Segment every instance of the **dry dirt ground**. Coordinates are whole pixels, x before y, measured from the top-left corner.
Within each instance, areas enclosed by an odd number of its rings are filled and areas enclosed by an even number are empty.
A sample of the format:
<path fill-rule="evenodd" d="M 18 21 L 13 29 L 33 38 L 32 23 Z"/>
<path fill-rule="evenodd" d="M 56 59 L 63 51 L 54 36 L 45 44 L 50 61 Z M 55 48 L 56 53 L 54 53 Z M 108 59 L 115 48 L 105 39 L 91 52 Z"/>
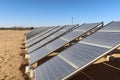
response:
<path fill-rule="evenodd" d="M 25 77 L 23 73 L 22 74 L 22 70 L 24 70 L 22 66 L 26 64 L 24 59 L 23 57 L 25 52 L 24 51 L 22 48 L 23 47 L 22 43 L 24 42 L 25 36 L 26 35 L 24 35 L 26 31 L 14 30 L 0 30 L 0 80 L 25 80 Z"/>

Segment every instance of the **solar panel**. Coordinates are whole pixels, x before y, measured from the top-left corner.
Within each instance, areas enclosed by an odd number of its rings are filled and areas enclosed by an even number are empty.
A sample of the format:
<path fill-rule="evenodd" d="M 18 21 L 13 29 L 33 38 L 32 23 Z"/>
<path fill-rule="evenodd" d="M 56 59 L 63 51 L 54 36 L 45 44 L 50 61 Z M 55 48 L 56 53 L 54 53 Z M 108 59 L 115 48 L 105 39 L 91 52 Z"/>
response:
<path fill-rule="evenodd" d="M 27 32 L 26 31 L 26 35 L 32 34 L 31 33 L 36 31 L 37 30 L 45 29 L 50 28 L 52 27 L 37 27 L 39 28 L 35 28 Z"/>
<path fill-rule="evenodd" d="M 67 34 L 63 36 L 64 38 L 70 41 L 84 33 L 89 30 L 96 27 L 101 27 L 102 25 L 102 23 L 87 23 L 89 24 L 85 24 L 78 28 Z"/>
<path fill-rule="evenodd" d="M 34 35 L 38 33 L 38 31 L 43 32 L 41 31 L 45 29 L 46 28 L 41 28 L 37 29 L 37 28 L 30 31 L 30 32 L 26 34 L 26 38 L 29 39 Z"/>
<path fill-rule="evenodd" d="M 43 29 L 43 27 L 39 27 L 41 28 L 36 28 L 31 30 L 25 33 L 27 34 L 25 35 L 29 35 L 36 31 L 38 29 Z"/>
<path fill-rule="evenodd" d="M 34 51 L 35 52 L 32 52 L 28 55 L 30 55 L 30 64 L 33 64 L 40 59 L 44 57 L 50 53 L 54 51 L 53 50 L 57 49 L 59 47 L 65 43 L 66 43 L 66 41 L 59 39 L 57 39 L 57 40 L 54 44 L 48 45 Z M 46 46 L 49 50 L 49 52 L 47 51 L 45 51 L 47 49 L 45 48 Z M 44 49 L 44 53 L 43 54 L 43 49 Z"/>
<path fill-rule="evenodd" d="M 54 39 L 50 37 L 38 43 L 33 46 L 28 48 L 28 53 L 32 53 L 31 52 L 36 50 L 36 48 L 41 47 L 39 46 L 47 42 L 48 41 Z"/>
<path fill-rule="evenodd" d="M 42 36 L 43 35 L 44 35 L 57 28 L 58 27 L 53 27 L 49 29 L 42 33 L 37 35 L 34 37 L 30 39 L 27 39 L 26 43 L 27 43 L 36 39 L 37 38 Z"/>
<path fill-rule="evenodd" d="M 70 62 L 75 64 L 76 66 L 81 67 L 87 63 L 91 61 L 97 57 L 101 55 L 101 53 L 103 53 L 107 51 L 108 49 L 109 48 L 105 48 L 96 46 L 90 45 L 79 43 L 76 44 L 72 46 L 66 50 L 60 53 L 61 56 L 70 61 Z"/>
<path fill-rule="evenodd" d="M 40 45 L 42 45 L 45 44 L 47 42 L 53 39 L 52 37 L 48 37 L 47 39 L 45 39 L 39 43 L 35 44 L 36 45 L 28 48 L 28 53 L 31 53 L 32 51 L 35 51 L 36 49 L 37 48 L 40 47 Z M 67 41 L 60 39 L 55 40 L 53 43 L 48 44 L 49 47 L 51 48 L 53 44 L 57 48 L 58 48 L 57 45 L 61 46 L 62 45 L 68 42 Z M 62 43 L 63 41 L 64 43 Z M 61 42 L 62 44 L 60 44 Z M 57 45 L 54 44 L 57 44 Z M 59 44 L 60 44 L 60 45 Z M 50 46 L 51 46 L 51 47 Z M 54 50 L 55 50 L 55 49 Z"/>
<path fill-rule="evenodd" d="M 113 22 L 109 23 L 109 25 L 108 25 L 104 28 L 101 30 L 119 30 L 120 28 L 120 21 L 111 21 Z M 110 27 L 107 27 L 108 26 Z M 113 28 L 113 26 L 114 26 L 114 27 Z"/>
<path fill-rule="evenodd" d="M 65 28 L 64 28 L 59 31 L 65 31 L 63 32 L 70 30 L 70 32 L 73 28 L 74 29 L 79 26 L 78 24 L 76 25 L 66 25 Z"/>
<path fill-rule="evenodd" d="M 59 35 L 60 35 L 65 32 L 65 30 L 63 31 L 61 30 L 56 33 L 50 36 L 55 37 Z"/>
<path fill-rule="evenodd" d="M 87 23 L 84 25 L 78 28 L 77 30 L 86 30 L 86 31 L 91 29 L 91 27 L 92 29 L 94 25 L 95 26 L 100 25 L 100 26 L 97 27 L 100 27 L 101 26 L 100 23 L 100 22 L 96 23 Z"/>
<path fill-rule="evenodd" d="M 46 45 L 49 49 L 50 48 L 51 51 L 53 51 L 64 45 L 64 44 L 68 42 L 66 41 L 61 39 L 57 39 L 52 43 L 50 43 Z"/>
<path fill-rule="evenodd" d="M 51 28 L 52 27 L 39 27 L 41 28 L 37 28 L 33 30 L 27 34 L 26 33 L 27 40 L 43 32 Z"/>
<path fill-rule="evenodd" d="M 114 46 L 112 45 L 118 44 L 118 43 L 120 39 L 119 34 L 120 36 L 120 32 L 95 32 L 97 33 L 93 34 L 90 36 L 84 39 L 83 42 L 91 43 L 95 44 L 104 45 L 110 47 Z M 109 41 L 109 42 L 108 43 L 108 41 Z"/>
<path fill-rule="evenodd" d="M 32 38 L 27 40 L 26 42 L 28 43 L 44 35 L 48 33 L 57 28 L 59 27 L 51 27 L 53 28 L 49 29 L 42 33 L 37 35 L 36 36 Z"/>
<path fill-rule="evenodd" d="M 62 59 L 59 57 L 54 57 L 54 58 L 50 60 L 46 63 L 35 69 L 35 74 L 36 78 L 34 79 L 39 80 L 59 80 L 63 77 L 67 75 L 65 74 L 68 74 L 75 70 L 74 68 Z"/>
<path fill-rule="evenodd" d="M 31 34 L 32 36 L 32 37 L 36 35 L 45 31 L 51 28 L 52 27 L 42 27 L 38 28 L 35 28 L 37 29 L 33 31 L 35 32 Z"/>
<path fill-rule="evenodd" d="M 42 40 L 53 34 L 63 28 L 65 27 L 59 27 L 55 29 L 44 35 L 31 41 L 28 43 L 27 44 L 28 48 L 29 47 L 35 44 L 36 43 L 37 43 Z"/>
<path fill-rule="evenodd" d="M 33 62 L 39 59 L 37 58 L 41 58 L 48 54 L 50 52 L 45 46 L 41 48 L 33 52 L 35 53 L 33 55 L 31 52 L 30 57 L 30 64 L 33 63 L 35 63 Z"/>
<path fill-rule="evenodd" d="M 111 47 L 116 44 L 118 44 L 118 43 L 120 39 L 119 34 L 120 36 L 120 32 L 117 32 L 115 31 L 120 30 L 120 22 L 112 22 L 110 23 L 100 30 L 94 34 L 91 35 L 83 40 L 83 42 L 91 43 L 100 45 L 104 45 L 110 47 Z M 108 29 L 107 31 L 103 31 L 107 29 Z"/>
<path fill-rule="evenodd" d="M 72 31 L 72 32 L 65 35 L 63 37 L 68 40 L 72 40 L 73 39 L 77 37 L 75 36 L 78 36 L 83 33 L 85 32 L 76 31 Z"/>

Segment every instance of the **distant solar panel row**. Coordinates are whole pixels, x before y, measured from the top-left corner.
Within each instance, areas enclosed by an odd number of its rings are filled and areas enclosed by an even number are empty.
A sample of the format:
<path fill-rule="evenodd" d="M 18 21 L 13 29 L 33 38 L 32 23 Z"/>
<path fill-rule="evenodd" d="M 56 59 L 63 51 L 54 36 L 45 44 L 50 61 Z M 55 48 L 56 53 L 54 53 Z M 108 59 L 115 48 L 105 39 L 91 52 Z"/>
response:
<path fill-rule="evenodd" d="M 39 28 L 34 29 L 28 33 L 27 34 L 26 38 L 29 39 L 45 31 L 53 27 L 41 27 Z"/>
<path fill-rule="evenodd" d="M 54 29 L 58 27 L 51 27 L 51 28 L 45 31 L 44 32 L 37 35 L 31 38 L 26 40 L 26 44 L 31 41 L 36 39 L 37 38 L 42 36 L 48 33 Z"/>
<path fill-rule="evenodd" d="M 35 44 L 34 43 L 34 47 L 29 47 L 28 49 L 30 52 L 30 64 L 32 64 L 46 56 L 57 49 L 58 49 L 67 43 L 81 35 L 86 33 L 86 32 L 95 28 L 98 27 L 102 28 L 101 30 L 98 31 L 91 35 L 87 37 L 75 44 L 69 47 L 62 51 L 56 56 L 52 58 L 36 68 L 35 69 L 35 79 L 38 80 L 53 80 L 68 79 L 79 71 L 83 69 L 98 59 L 107 54 L 114 49 L 119 46 L 120 42 L 120 36 L 119 38 L 120 32 L 120 22 L 118 21 L 114 21 L 103 27 L 102 26 L 102 23 L 96 23 L 88 24 L 84 24 L 67 33 L 63 35 L 62 35 L 54 40 L 53 39 L 53 37 L 59 36 L 60 32 L 65 30 L 58 30 L 58 34 L 57 32 L 44 39 L 39 43 L 42 43 L 37 45 Z M 52 41 L 46 44 L 44 43 L 50 40 L 48 40 L 48 39 L 52 40 Z M 40 47 L 41 44 L 45 44 L 44 46 Z M 31 50 L 32 49 L 34 50 Z"/>
<path fill-rule="evenodd" d="M 63 28 L 65 27 L 58 27 L 54 29 L 48 33 L 41 36 L 27 43 L 28 48 L 29 47 L 35 44 L 36 43 L 37 43 L 42 40 L 53 34 Z"/>

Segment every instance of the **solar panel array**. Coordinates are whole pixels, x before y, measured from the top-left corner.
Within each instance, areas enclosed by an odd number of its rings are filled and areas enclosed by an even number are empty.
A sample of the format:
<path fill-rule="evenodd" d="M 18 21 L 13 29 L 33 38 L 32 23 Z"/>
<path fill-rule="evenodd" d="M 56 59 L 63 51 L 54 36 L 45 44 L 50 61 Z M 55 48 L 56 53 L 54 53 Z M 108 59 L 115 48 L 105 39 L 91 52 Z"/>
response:
<path fill-rule="evenodd" d="M 72 33 L 75 32 L 76 34 L 76 29 L 78 30 L 83 27 L 87 27 L 92 28 L 97 27 L 97 26 L 102 24 L 100 23 L 95 23 L 93 24 L 87 24 L 81 25 L 81 26 L 68 33 L 64 35 L 59 38 L 58 38 L 55 40 L 45 45 L 45 46 L 34 51 L 29 54 L 30 56 L 30 64 L 32 64 L 46 56 L 57 49 L 58 49 L 70 41 L 83 34 L 84 32 L 90 30 L 88 29 L 84 29 L 84 31 L 77 31 L 79 33 L 72 38 L 71 39 L 71 40 L 65 38 L 64 36 L 68 34 L 71 34 L 72 31 Z M 29 49 L 33 50 L 32 48 L 33 48 L 34 47 L 30 48 L 28 48 L 28 53 L 29 51 Z M 34 45 L 35 48 L 34 49 L 37 47 L 35 46 Z"/>
<path fill-rule="evenodd" d="M 28 52 L 30 56 L 30 65 L 31 65 L 39 60 L 40 60 L 45 57 L 49 54 L 62 47 L 66 44 L 69 43 L 77 38 L 82 36 L 94 30 L 96 30 L 92 33 L 89 33 L 92 35 L 87 36 L 70 46 L 59 52 L 58 55 L 57 55 L 38 66 L 34 69 L 35 71 L 35 79 L 38 80 L 64 80 L 68 79 L 72 76 L 86 67 L 98 59 L 107 54 L 111 51 L 119 46 L 120 42 L 120 36 L 119 38 L 120 32 L 120 22 L 118 21 L 114 21 L 104 26 L 103 27 L 102 23 L 93 23 L 83 24 L 79 26 L 75 25 L 68 29 L 70 31 L 65 30 L 66 27 L 63 28 L 52 34 L 48 36 L 42 40 L 40 40 L 36 43 L 30 47 L 28 47 Z M 37 38 L 35 39 L 33 37 L 33 41 L 36 40 Z M 46 33 L 46 35 L 48 34 L 50 33 Z M 39 38 L 41 39 L 42 38 L 38 37 Z M 43 46 L 40 45 L 42 44 Z M 32 47 L 33 46 L 35 47 Z"/>
<path fill-rule="evenodd" d="M 37 43 L 42 40 L 46 38 L 52 34 L 53 34 L 63 28 L 65 27 L 58 27 L 56 28 L 52 29 L 54 30 L 49 31 L 49 33 L 48 33 L 36 38 L 37 39 L 32 38 L 34 39 L 28 42 L 27 43 L 27 47 L 29 47 L 35 44 L 36 43 Z"/>
<path fill-rule="evenodd" d="M 76 27 L 78 26 L 67 26 L 63 27 L 63 28 L 59 30 L 55 30 L 55 33 L 51 34 L 50 35 L 46 37 L 46 35 L 43 36 L 45 36 L 44 40 L 43 37 L 40 37 L 33 41 L 34 42 L 36 42 L 35 44 L 31 43 L 31 42 L 27 45 L 32 44 L 33 44 L 32 46 L 28 48 L 28 51 L 29 53 L 36 50 L 37 49 L 41 47 L 47 43 L 52 41 L 53 40 L 54 40 L 62 35 L 67 31 L 72 28 Z M 50 34 L 52 32 L 51 30 Z M 37 40 L 38 41 L 36 41 L 36 40 Z"/>

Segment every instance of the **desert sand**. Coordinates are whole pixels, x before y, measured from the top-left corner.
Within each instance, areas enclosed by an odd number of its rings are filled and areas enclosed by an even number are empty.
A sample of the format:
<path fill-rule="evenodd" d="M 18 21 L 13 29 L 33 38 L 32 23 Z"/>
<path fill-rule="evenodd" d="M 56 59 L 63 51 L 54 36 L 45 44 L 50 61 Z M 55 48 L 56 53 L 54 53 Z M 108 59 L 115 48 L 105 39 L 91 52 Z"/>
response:
<path fill-rule="evenodd" d="M 25 80 L 25 76 L 26 77 L 22 71 L 24 70 L 23 67 L 26 63 L 26 62 L 23 56 L 24 56 L 25 52 L 23 48 L 21 47 L 23 47 L 22 43 L 23 43 L 25 39 L 25 35 L 24 35 L 26 31 L 14 30 L 0 30 L 0 80 Z"/>

